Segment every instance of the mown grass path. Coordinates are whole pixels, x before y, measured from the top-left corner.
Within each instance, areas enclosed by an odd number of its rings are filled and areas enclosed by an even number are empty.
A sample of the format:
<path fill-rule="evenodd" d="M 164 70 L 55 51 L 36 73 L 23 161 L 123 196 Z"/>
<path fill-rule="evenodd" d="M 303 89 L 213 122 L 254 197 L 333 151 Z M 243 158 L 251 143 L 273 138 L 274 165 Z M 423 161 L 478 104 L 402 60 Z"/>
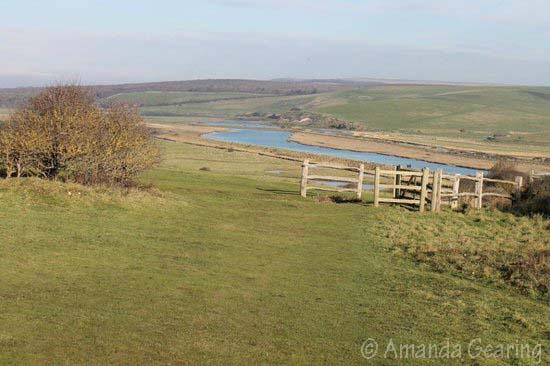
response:
<path fill-rule="evenodd" d="M 543 343 L 548 351 L 550 318 L 547 305 L 507 288 L 437 272 L 391 253 L 388 245 L 389 233 L 400 228 L 386 225 L 386 217 L 408 215 L 412 221 L 416 214 L 393 208 L 381 210 L 360 205 L 325 203 L 298 197 L 298 186 L 289 178 L 300 169 L 296 164 L 248 154 L 166 143 L 163 167 L 146 174 L 141 180 L 156 187 L 159 193 L 121 192 L 34 181 L 1 183 L 0 198 L 4 205 L 0 215 L 0 364 L 367 364 L 360 354 L 361 343 L 369 337 L 378 340 L 382 348 L 388 341 L 411 343 L 466 342 L 479 337 L 485 344 L 511 342 Z M 401 360 L 402 364 L 474 364 L 470 359 L 454 360 Z M 371 364 L 394 365 L 397 360 L 378 358 Z M 505 361 L 478 359 L 480 365 L 498 365 Z M 275 169 L 286 170 L 281 176 L 264 172 Z M 508 360 L 504 364 L 530 364 L 526 361 Z M 547 350 L 542 363 L 550 359 Z"/>

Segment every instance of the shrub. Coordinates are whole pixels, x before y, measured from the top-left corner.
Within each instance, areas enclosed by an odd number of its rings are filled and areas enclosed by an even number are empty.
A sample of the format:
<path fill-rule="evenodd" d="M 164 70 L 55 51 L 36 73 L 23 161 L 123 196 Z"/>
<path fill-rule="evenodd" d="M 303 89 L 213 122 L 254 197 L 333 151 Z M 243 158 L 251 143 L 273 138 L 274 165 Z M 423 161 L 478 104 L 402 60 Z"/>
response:
<path fill-rule="evenodd" d="M 544 178 L 534 180 L 521 195 L 511 208 L 515 213 L 523 215 L 532 215 L 539 214 L 547 218 L 550 218 L 550 177 L 542 177 Z"/>
<path fill-rule="evenodd" d="M 97 105 L 91 92 L 85 88 L 75 85 L 65 85 L 47 88 L 20 107 L 0 129 L 0 151 L 4 177 L 35 176 L 50 179 L 59 179 L 86 184 L 103 183 L 112 183 L 125 184 L 139 172 L 152 166 L 157 162 L 159 153 L 151 135 L 135 108 L 123 105 L 117 105 L 105 110 Z"/>
<path fill-rule="evenodd" d="M 487 177 L 489 178 L 509 181 L 514 182 L 518 176 L 524 177 L 523 178 L 524 183 L 527 179 L 527 175 L 518 170 L 516 166 L 513 163 L 505 161 L 498 161 L 488 172 Z M 516 200 L 519 198 L 517 194 L 517 185 L 505 184 L 498 182 L 490 182 L 486 181 L 483 188 L 485 192 L 490 192 L 510 195 Z M 491 206 L 499 208 L 499 209 L 508 210 L 512 202 L 508 198 L 490 197 L 487 203 Z"/>
<path fill-rule="evenodd" d="M 489 178 L 497 179 L 514 181 L 516 176 L 523 176 L 526 180 L 527 175 L 517 170 L 516 166 L 512 163 L 501 160 L 494 164 L 494 166 L 489 170 L 488 175 Z"/>

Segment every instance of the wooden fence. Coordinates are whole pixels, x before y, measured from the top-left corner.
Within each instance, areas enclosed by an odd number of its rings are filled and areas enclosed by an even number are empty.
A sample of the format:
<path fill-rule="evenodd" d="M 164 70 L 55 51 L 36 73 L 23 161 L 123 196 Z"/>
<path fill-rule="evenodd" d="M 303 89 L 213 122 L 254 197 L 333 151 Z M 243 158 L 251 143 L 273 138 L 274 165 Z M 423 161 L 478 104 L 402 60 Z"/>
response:
<path fill-rule="evenodd" d="M 459 201 L 461 197 L 470 197 L 474 199 L 474 207 L 480 209 L 483 205 L 483 199 L 490 197 L 505 198 L 503 199 L 513 200 L 515 196 L 519 194 L 523 185 L 523 177 L 517 176 L 514 181 L 502 180 L 500 179 L 486 178 L 482 172 L 477 172 L 475 176 L 471 176 L 458 174 L 452 175 L 442 174 L 442 182 L 438 188 L 440 192 L 438 205 L 445 204 L 449 204 L 453 209 L 458 207 Z M 506 186 L 510 186 L 512 193 L 505 193 L 486 191 L 487 186 L 491 183 Z M 473 192 L 461 190 L 461 182 L 470 181 L 474 182 L 474 188 Z M 442 199 L 447 197 L 447 201 Z"/>
<path fill-rule="evenodd" d="M 452 175 L 446 174 L 440 168 L 432 171 L 427 168 L 417 170 L 399 166 L 391 170 L 384 170 L 378 166 L 373 170 L 365 170 L 363 163 L 358 167 L 353 167 L 323 163 L 311 163 L 307 158 L 302 164 L 301 196 L 306 197 L 309 190 L 317 190 L 343 192 L 355 192 L 358 199 L 362 198 L 364 180 L 366 176 L 372 176 L 374 182 L 373 186 L 374 206 L 377 207 L 382 203 L 404 204 L 417 206 L 420 212 L 424 212 L 427 207 L 434 212 L 439 212 L 442 205 L 448 205 L 456 210 L 462 197 L 473 199 L 474 207 L 480 209 L 483 205 L 483 199 L 490 197 L 495 197 L 512 200 L 521 190 L 523 183 L 523 179 L 520 175 L 513 181 L 489 178 L 484 177 L 483 173 L 479 172 L 474 176 L 456 174 Z M 309 169 L 325 168 L 349 171 L 357 173 L 357 177 L 348 177 L 321 175 L 312 175 Z M 320 187 L 310 185 L 311 181 L 328 181 L 348 183 L 351 187 Z M 490 184 L 508 186 L 512 189 L 505 189 L 504 193 L 486 190 Z M 467 181 L 473 182 L 473 190 L 468 190 L 460 185 Z M 381 195 L 382 190 L 391 190 L 391 194 Z"/>
<path fill-rule="evenodd" d="M 533 181 L 537 179 L 541 179 L 545 177 L 550 177 L 550 172 L 538 172 L 534 170 L 531 170 L 529 176 L 529 183 L 533 183 Z"/>
<path fill-rule="evenodd" d="M 344 192 L 355 192 L 358 199 L 362 197 L 364 174 L 364 164 L 360 164 L 358 168 L 333 164 L 327 163 L 310 163 L 310 159 L 304 159 L 302 166 L 301 195 L 306 198 L 308 190 L 318 190 Z M 324 168 L 357 172 L 357 178 L 350 177 L 336 176 L 310 175 L 310 169 L 315 169 L 318 168 Z M 310 181 L 322 181 L 343 182 L 353 184 L 355 188 L 339 187 L 322 187 L 309 185 Z"/>

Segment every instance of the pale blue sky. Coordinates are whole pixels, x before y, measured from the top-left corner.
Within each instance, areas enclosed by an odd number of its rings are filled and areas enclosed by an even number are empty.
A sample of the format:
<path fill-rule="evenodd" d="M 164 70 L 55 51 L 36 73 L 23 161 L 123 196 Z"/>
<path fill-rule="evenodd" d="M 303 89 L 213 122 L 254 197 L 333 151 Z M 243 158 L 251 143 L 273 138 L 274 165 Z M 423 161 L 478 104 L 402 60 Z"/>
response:
<path fill-rule="evenodd" d="M 395 78 L 550 85 L 550 0 L 362 0 L 214 0 L 192 1 L 158 0 L 71 0 L 1 0 L 0 6 L 0 86 L 35 84 L 70 78 L 99 83 L 206 78 L 258 78 L 293 77 L 316 78 L 351 77 Z"/>

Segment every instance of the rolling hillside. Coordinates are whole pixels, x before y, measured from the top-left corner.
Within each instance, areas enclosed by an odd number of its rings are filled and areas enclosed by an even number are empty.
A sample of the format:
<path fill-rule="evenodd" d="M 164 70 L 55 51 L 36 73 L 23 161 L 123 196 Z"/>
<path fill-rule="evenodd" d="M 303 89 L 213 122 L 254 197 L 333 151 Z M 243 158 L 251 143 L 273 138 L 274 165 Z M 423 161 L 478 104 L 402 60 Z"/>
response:
<path fill-rule="evenodd" d="M 438 86 L 385 86 L 359 90 L 337 92 L 313 108 L 317 111 L 360 123 L 369 129 L 390 131 L 395 130 L 416 132 L 417 130 L 438 131 L 456 133 L 470 131 L 481 131 L 499 133 L 507 133 L 512 131 L 528 133 L 537 133 L 550 130 L 550 88 L 496 87 L 460 87 Z"/>
<path fill-rule="evenodd" d="M 140 107 L 143 115 L 152 118 L 156 121 L 187 122 L 199 119 L 232 119 L 244 116 L 266 116 L 274 113 L 284 114 L 290 125 L 305 116 L 313 116 L 313 124 L 309 127 L 325 127 L 342 123 L 327 124 L 326 119 L 350 122 L 367 131 L 403 134 L 413 143 L 422 143 L 433 138 L 452 139 L 445 145 L 458 146 L 476 144 L 490 145 L 497 150 L 527 146 L 533 149 L 547 149 L 550 138 L 550 87 L 510 87 L 506 86 L 381 84 L 343 80 L 291 80 L 269 81 L 237 80 L 199 80 L 193 81 L 97 86 L 93 89 L 101 99 L 101 103 L 123 102 L 135 104 Z M 12 107 L 32 94 L 36 89 L 0 90 L 0 108 Z"/>

